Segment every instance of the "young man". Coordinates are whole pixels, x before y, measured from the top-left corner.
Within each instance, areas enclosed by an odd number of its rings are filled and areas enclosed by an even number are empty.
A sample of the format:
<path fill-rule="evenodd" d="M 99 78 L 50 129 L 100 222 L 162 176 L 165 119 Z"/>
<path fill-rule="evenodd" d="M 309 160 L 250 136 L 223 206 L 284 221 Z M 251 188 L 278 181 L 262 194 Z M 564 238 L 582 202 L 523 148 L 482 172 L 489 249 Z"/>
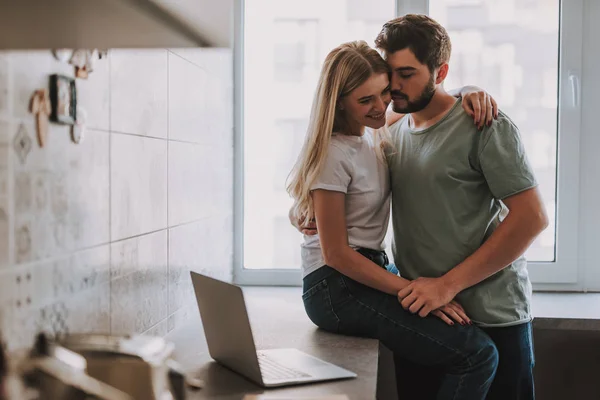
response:
<path fill-rule="evenodd" d="M 497 346 L 500 362 L 487 399 L 534 399 L 533 370 L 534 363 L 530 307 L 531 287 L 523 254 L 537 236 L 547 227 L 548 221 L 533 172 L 527 160 L 517 127 L 502 111 L 497 119 L 480 131 L 453 96 L 449 95 L 442 86 L 448 73 L 451 49 L 450 39 L 445 29 L 434 20 L 424 15 L 407 15 L 387 22 L 375 42 L 392 69 L 391 88 L 394 112 L 408 114 L 390 126 L 394 146 L 388 158 L 392 189 L 392 215 L 394 234 L 393 252 L 396 265 L 403 277 L 414 281 L 397 295 L 403 307 L 423 317 L 454 298 L 462 305 L 471 319 L 488 333 Z"/>

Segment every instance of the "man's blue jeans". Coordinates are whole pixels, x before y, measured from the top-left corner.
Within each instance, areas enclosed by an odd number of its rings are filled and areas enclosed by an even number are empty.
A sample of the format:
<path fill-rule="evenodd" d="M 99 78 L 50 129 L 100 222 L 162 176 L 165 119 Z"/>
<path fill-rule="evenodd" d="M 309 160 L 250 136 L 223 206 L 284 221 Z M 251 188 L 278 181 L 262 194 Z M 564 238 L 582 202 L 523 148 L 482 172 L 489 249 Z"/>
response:
<path fill-rule="evenodd" d="M 492 328 L 481 329 L 487 333 L 497 346 L 500 358 L 499 364 L 494 381 L 485 400 L 535 400 L 533 372 L 534 359 L 531 323 L 527 323 L 508 327 Z M 428 400 L 436 399 L 438 389 L 443 378 L 443 370 L 423 366 L 395 356 L 395 363 L 398 391 L 411 399 Z"/>
<path fill-rule="evenodd" d="M 320 328 L 334 333 L 378 339 L 397 356 L 417 364 L 440 369 L 444 373 L 436 395 L 439 400 L 467 399 L 484 400 L 493 380 L 498 363 L 498 352 L 490 337 L 477 327 L 456 325 L 450 326 L 434 316 L 422 318 L 403 309 L 395 296 L 389 295 L 361 284 L 324 265 L 304 278 L 303 287 L 303 299 L 306 311 L 310 319 Z M 381 260 L 380 266 L 385 267 L 385 261 Z"/>

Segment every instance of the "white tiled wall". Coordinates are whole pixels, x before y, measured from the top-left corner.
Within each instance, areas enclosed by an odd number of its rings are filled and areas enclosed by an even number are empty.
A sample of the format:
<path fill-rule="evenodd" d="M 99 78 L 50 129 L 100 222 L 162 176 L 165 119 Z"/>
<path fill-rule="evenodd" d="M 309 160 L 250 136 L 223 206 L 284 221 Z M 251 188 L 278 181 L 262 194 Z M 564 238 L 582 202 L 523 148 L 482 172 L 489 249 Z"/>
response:
<path fill-rule="evenodd" d="M 206 120 L 206 103 L 213 100 L 215 93 L 207 92 L 207 81 L 210 75 L 205 70 L 173 53 L 170 59 L 168 75 L 169 85 L 169 139 L 198 143 L 205 142 L 209 135 L 207 131 L 207 125 L 201 122 Z"/>
<path fill-rule="evenodd" d="M 50 73 L 73 75 L 72 68 L 55 60 L 49 51 L 0 53 L 0 332 L 11 349 L 30 345 L 35 332 L 42 329 L 51 333 L 78 332 L 149 333 L 163 335 L 184 322 L 190 314 L 196 312 L 188 270 L 198 270 L 224 280 L 231 280 L 232 271 L 233 211 L 232 54 L 227 49 L 111 50 L 108 59 L 98 61 L 88 80 L 77 80 L 79 105 L 87 110 L 88 131 L 79 146 L 71 142 L 68 127 L 52 124 L 44 149 L 38 146 L 33 117 L 27 111 L 30 94 L 36 89 L 46 87 Z"/>
<path fill-rule="evenodd" d="M 111 191 L 110 195 L 111 213 L 111 240 L 119 240 L 167 228 L 167 140 L 120 134 L 114 134 L 111 139 Z"/>
<path fill-rule="evenodd" d="M 164 139 L 168 137 L 167 126 L 168 76 L 167 72 L 172 59 L 167 50 L 113 50 L 110 55 L 111 65 L 110 85 L 111 97 L 110 103 L 111 123 L 111 131 L 148 136 Z"/>
<path fill-rule="evenodd" d="M 115 333 L 143 332 L 167 318 L 167 300 L 168 248 L 168 230 L 162 230 L 157 232 L 114 243 L 111 246 L 112 281 L 111 290 L 111 329 Z"/>

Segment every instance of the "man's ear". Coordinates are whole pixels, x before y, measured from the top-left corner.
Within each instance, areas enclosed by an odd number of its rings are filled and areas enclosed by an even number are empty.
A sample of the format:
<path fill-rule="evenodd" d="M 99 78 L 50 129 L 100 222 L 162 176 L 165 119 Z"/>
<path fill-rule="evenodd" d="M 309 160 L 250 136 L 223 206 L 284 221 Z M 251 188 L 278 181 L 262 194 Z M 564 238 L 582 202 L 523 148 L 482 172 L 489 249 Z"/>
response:
<path fill-rule="evenodd" d="M 447 63 L 443 63 L 437 70 L 436 79 L 436 84 L 441 84 L 446 78 L 448 74 L 449 69 L 449 65 Z"/>

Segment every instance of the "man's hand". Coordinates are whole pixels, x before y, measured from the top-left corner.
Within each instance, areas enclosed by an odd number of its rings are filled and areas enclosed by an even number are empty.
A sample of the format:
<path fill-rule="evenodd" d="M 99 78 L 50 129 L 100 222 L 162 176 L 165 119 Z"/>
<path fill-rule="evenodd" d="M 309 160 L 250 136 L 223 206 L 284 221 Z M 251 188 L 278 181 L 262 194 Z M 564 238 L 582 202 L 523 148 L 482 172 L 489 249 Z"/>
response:
<path fill-rule="evenodd" d="M 498 107 L 496 101 L 486 92 L 478 87 L 470 86 L 465 86 L 461 91 L 462 101 L 462 105 L 465 110 L 474 120 L 479 129 L 482 129 L 485 124 L 491 125 L 492 121 L 498 117 Z"/>
<path fill-rule="evenodd" d="M 407 286 L 398 292 L 398 298 L 403 308 L 414 314 L 417 313 L 422 317 L 426 317 L 431 312 L 450 303 L 458 293 L 442 279 L 438 278 L 418 278 L 412 282 Z"/>

